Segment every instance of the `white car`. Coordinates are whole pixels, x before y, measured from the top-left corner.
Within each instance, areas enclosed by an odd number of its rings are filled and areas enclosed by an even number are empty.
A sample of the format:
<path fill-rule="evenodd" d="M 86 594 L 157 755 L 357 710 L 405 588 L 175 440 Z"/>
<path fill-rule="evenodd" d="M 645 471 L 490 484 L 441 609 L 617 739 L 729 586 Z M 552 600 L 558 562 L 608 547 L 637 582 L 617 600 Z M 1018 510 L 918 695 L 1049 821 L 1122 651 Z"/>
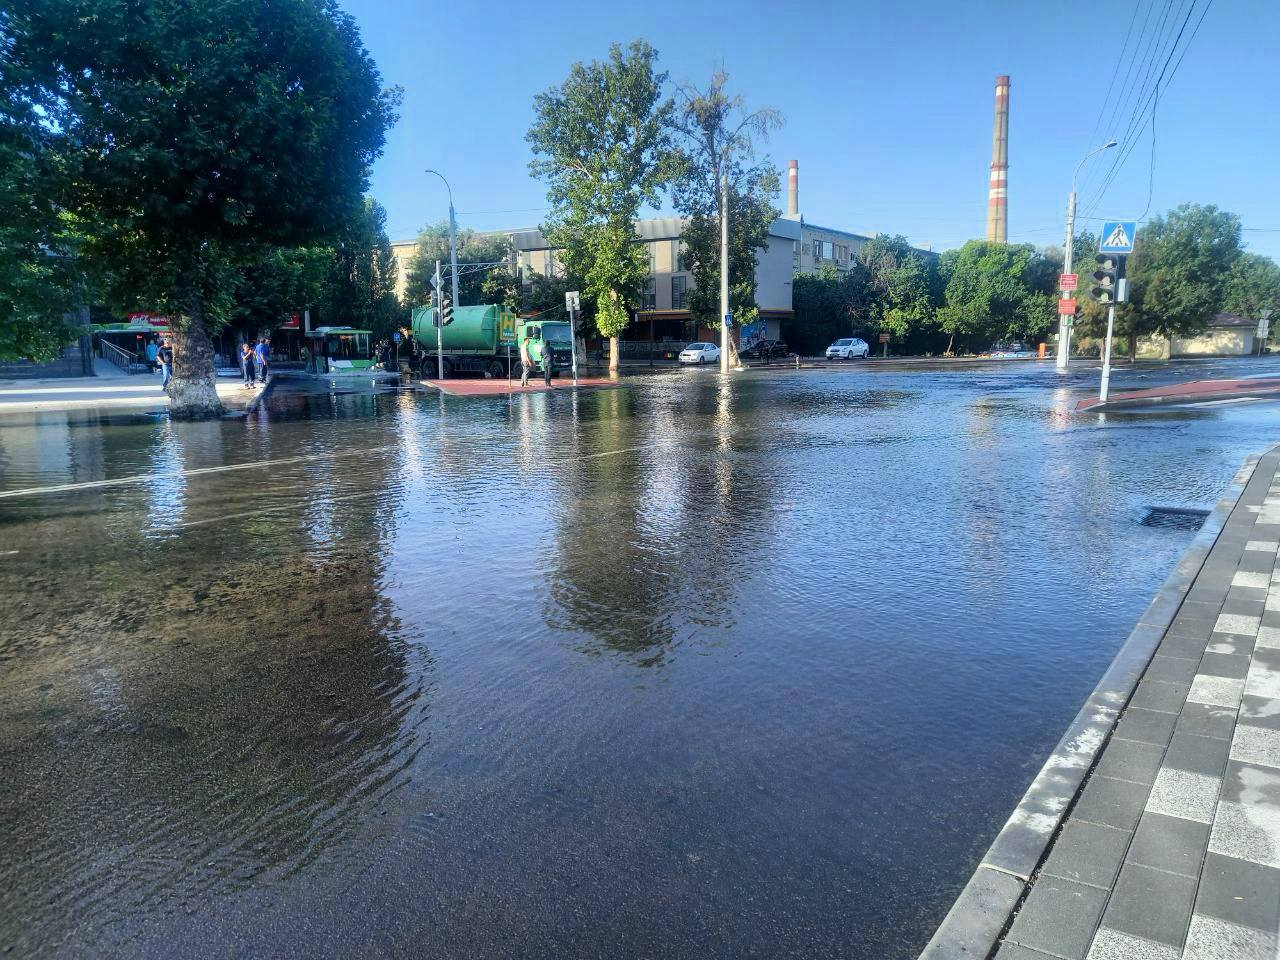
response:
<path fill-rule="evenodd" d="M 848 360 L 858 358 L 866 359 L 869 355 L 870 348 L 866 341 L 858 338 L 841 338 L 827 348 L 825 355 L 827 359 L 841 359 Z"/>
<path fill-rule="evenodd" d="M 681 364 L 694 364 L 701 365 L 707 363 L 715 363 L 719 362 L 721 352 L 718 346 L 710 343 L 700 342 L 687 345 L 680 353 L 678 359 Z"/>

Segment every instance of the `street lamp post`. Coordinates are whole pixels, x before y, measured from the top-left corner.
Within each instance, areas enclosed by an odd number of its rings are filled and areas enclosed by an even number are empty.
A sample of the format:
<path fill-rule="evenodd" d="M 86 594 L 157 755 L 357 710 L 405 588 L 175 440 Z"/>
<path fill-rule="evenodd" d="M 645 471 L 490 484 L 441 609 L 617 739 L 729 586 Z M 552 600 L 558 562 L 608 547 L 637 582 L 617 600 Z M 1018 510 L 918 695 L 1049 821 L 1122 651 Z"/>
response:
<path fill-rule="evenodd" d="M 445 177 L 434 169 L 428 169 L 424 172 L 437 176 L 445 184 L 449 198 L 449 236 L 452 304 L 455 310 L 460 306 L 458 291 L 458 278 L 456 236 L 456 218 L 451 188 Z"/>
<path fill-rule="evenodd" d="M 722 168 L 720 205 L 721 209 L 720 270 L 721 351 L 720 356 L 720 371 L 726 374 L 729 370 L 729 353 L 730 335 L 728 318 L 730 313 L 729 294 L 728 218 L 729 214 L 729 204 L 727 158 L 726 151 L 726 161 Z"/>
<path fill-rule="evenodd" d="M 1073 173 L 1071 190 L 1068 202 L 1063 274 L 1070 274 L 1073 270 L 1073 243 L 1077 197 L 1076 186 L 1078 175 L 1085 162 L 1094 156 L 1117 145 L 1117 141 L 1113 139 L 1085 155 L 1077 165 Z M 1063 313 L 1060 317 L 1059 337 L 1056 364 L 1057 370 L 1064 371 L 1068 368 L 1073 317 Z"/>

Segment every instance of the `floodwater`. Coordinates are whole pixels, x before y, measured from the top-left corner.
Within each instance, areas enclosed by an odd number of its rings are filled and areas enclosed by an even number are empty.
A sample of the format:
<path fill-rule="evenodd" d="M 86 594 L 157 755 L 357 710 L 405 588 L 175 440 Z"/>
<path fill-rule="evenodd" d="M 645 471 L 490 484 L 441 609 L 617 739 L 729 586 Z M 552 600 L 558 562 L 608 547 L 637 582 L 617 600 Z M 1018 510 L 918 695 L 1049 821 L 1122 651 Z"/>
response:
<path fill-rule="evenodd" d="M 1068 412 L 1096 381 L 1096 366 L 1061 379 L 1044 363 L 949 369 L 754 372 L 724 380 L 709 370 L 634 379 L 624 389 L 504 398 L 445 398 L 432 394 L 280 395 L 248 418 L 177 425 L 158 415 L 45 414 L 0 420 L 0 952 L 37 957 L 914 957 L 1192 534 L 1139 524 L 1150 505 L 1210 508 L 1243 459 L 1280 440 L 1280 405 L 1253 403 L 1101 416 Z M 1119 370 L 1117 388 L 1223 373 L 1280 372 L 1280 360 Z"/>

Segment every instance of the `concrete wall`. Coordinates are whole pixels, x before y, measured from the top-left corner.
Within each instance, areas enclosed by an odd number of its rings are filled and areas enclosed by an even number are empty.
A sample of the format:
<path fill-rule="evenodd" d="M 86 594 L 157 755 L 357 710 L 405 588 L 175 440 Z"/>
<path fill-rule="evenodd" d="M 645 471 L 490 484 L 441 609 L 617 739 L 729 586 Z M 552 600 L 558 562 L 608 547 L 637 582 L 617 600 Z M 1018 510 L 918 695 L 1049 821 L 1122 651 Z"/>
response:
<path fill-rule="evenodd" d="M 802 227 L 802 233 L 793 266 L 794 271 L 800 273 L 814 273 L 824 264 L 828 264 L 841 271 L 850 269 L 859 250 L 871 238 L 846 232 L 813 226 L 806 223 Z M 831 256 L 825 256 L 826 244 L 831 244 Z"/>
<path fill-rule="evenodd" d="M 792 307 L 792 284 L 795 240 L 787 236 L 770 235 L 767 247 L 759 253 L 756 270 L 757 304 L 761 310 L 791 311 Z"/>
<path fill-rule="evenodd" d="M 1183 338 L 1153 337 L 1140 338 L 1137 345 L 1138 359 L 1162 360 L 1177 357 L 1247 356 L 1255 351 L 1255 330 L 1237 328 L 1212 328 L 1199 336 Z"/>

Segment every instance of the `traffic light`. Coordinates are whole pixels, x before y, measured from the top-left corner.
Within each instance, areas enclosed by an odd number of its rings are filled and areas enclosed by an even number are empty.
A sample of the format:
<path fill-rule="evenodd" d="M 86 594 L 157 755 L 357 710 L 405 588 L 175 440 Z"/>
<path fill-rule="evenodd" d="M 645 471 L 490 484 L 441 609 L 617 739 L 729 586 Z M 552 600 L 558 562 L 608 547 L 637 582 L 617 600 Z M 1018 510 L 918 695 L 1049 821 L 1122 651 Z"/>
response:
<path fill-rule="evenodd" d="M 451 300 L 447 297 L 442 297 L 442 304 L 441 312 L 442 322 L 442 326 L 446 326 L 453 322 L 453 306 Z"/>
<path fill-rule="evenodd" d="M 1123 262 L 1121 257 L 1111 254 L 1098 254 L 1095 259 L 1099 268 L 1092 273 L 1094 284 L 1090 291 L 1091 297 L 1099 303 L 1108 304 L 1117 302 L 1117 296 L 1119 281 L 1123 274 Z"/>

